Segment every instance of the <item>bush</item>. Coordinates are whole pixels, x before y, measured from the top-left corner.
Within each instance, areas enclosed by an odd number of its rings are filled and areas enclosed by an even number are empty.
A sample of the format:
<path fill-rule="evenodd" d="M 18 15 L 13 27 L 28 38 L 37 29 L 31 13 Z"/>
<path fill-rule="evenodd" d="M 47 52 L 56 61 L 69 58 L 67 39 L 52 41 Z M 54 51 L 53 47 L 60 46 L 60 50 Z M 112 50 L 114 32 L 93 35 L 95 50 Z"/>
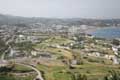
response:
<path fill-rule="evenodd" d="M 120 72 L 116 71 L 110 71 L 110 75 L 109 76 L 105 76 L 104 79 L 105 80 L 120 80 Z"/>
<path fill-rule="evenodd" d="M 76 73 L 72 76 L 72 80 L 88 80 L 86 75 L 82 75 L 78 73 Z"/>

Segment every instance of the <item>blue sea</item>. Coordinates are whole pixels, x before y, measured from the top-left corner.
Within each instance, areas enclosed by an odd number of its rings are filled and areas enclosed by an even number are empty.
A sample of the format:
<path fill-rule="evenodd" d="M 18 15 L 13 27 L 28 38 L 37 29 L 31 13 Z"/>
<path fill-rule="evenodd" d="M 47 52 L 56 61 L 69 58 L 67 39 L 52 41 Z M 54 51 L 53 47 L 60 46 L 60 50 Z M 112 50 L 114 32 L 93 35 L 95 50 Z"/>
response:
<path fill-rule="evenodd" d="M 99 29 L 91 33 L 89 33 L 96 37 L 104 38 L 109 39 L 120 38 L 120 26 L 119 28 L 117 27 L 109 27 L 107 28 Z"/>

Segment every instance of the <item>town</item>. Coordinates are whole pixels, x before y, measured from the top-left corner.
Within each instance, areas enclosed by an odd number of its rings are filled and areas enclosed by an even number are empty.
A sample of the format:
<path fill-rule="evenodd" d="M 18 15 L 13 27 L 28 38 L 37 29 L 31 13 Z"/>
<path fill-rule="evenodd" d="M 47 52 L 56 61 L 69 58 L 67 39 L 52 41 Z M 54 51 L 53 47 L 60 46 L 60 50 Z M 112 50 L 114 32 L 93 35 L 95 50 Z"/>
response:
<path fill-rule="evenodd" d="M 36 23 L 26 24 L 22 23 L 14 24 L 9 24 L 1 25 L 0 28 L 0 75 L 4 77 L 6 74 L 6 78 L 11 77 L 12 78 L 8 80 L 77 80 L 72 78 L 76 75 L 81 75 L 81 78 L 86 78 L 82 80 L 86 80 L 87 77 L 88 79 L 89 80 L 99 80 L 99 76 L 103 80 L 106 75 L 108 75 L 110 70 L 116 70 L 116 71 L 120 69 L 120 38 L 110 39 L 100 38 L 92 35 L 87 32 L 95 31 L 93 30 L 104 28 L 100 23 L 95 25 L 77 24 L 78 25 L 74 24 L 71 23 L 67 25 L 60 23 L 62 24 L 53 24 L 55 23 L 46 24 L 35 22 Z M 106 23 L 105 26 L 108 25 L 115 25 Z M 21 79 L 16 79 L 19 78 Z"/>

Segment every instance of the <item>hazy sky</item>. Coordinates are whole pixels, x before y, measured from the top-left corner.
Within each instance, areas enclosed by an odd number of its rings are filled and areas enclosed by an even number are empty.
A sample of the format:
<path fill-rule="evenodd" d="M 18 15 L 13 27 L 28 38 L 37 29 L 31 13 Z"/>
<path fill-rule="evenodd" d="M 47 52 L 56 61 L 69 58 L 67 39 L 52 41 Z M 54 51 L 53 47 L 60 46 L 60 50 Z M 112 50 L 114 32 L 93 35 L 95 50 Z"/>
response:
<path fill-rule="evenodd" d="M 120 0 L 0 0 L 0 13 L 7 14 L 15 15 L 19 16 L 36 17 L 46 17 L 69 18 L 120 18 Z"/>

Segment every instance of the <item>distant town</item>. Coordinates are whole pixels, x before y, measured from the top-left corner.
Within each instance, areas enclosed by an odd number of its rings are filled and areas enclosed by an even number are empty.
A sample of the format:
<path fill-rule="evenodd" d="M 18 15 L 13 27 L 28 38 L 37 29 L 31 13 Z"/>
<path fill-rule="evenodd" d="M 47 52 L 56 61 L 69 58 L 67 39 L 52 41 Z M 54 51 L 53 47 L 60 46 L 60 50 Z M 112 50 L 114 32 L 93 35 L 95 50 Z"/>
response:
<path fill-rule="evenodd" d="M 101 20 L 93 19 L 61 19 L 39 18 L 29 18 L 14 16 L 6 15 L 2 15 L 1 13 L 0 18 L 0 80 L 107 80 L 106 77 L 109 77 L 110 73 L 110 71 L 120 71 L 120 38 L 109 39 L 97 37 L 91 34 L 90 33 L 96 30 L 108 27 L 112 27 L 119 28 L 120 26 L 120 19 L 105 19 Z"/>

